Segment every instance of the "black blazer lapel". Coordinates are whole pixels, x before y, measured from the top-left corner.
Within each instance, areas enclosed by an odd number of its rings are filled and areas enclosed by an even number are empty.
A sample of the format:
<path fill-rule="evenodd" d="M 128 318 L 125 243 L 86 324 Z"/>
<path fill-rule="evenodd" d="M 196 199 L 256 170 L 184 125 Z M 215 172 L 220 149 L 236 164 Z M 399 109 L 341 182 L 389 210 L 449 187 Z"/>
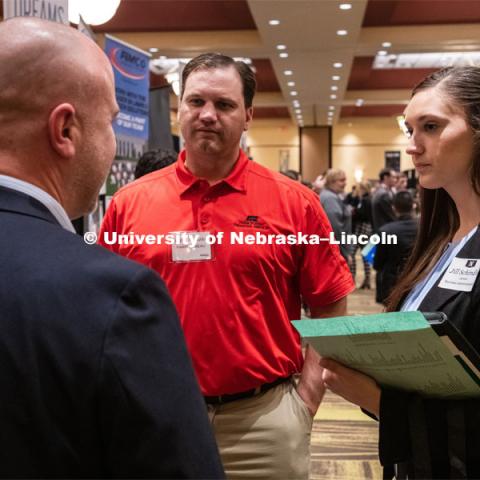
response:
<path fill-rule="evenodd" d="M 434 286 L 429 291 L 419 307 L 419 311 L 441 311 L 445 305 L 459 295 L 467 293 L 462 291 L 448 289 L 439 287 L 439 286 L 444 274 L 442 274 Z M 480 226 L 475 233 L 459 252 L 456 255 L 457 258 L 474 259 L 480 259 Z M 480 273 L 474 283 L 478 284 Z M 472 288 L 475 288 L 475 284 Z"/>

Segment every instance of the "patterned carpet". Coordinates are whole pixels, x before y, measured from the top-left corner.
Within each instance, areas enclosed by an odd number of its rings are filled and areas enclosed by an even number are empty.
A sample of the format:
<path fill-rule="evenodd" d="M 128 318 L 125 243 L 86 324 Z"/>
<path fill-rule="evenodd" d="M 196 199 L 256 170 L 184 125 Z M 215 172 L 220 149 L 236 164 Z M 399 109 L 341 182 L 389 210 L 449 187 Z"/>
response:
<path fill-rule="evenodd" d="M 382 479 L 382 474 L 377 455 L 377 448 L 378 436 L 377 423 L 364 414 L 357 408 L 331 392 L 328 391 L 316 416 L 312 433 L 312 449 L 311 480 L 329 480 Z M 381 311 L 381 306 L 375 303 L 373 290 L 356 290 L 349 298 L 349 314 L 362 314 L 377 313 Z"/>

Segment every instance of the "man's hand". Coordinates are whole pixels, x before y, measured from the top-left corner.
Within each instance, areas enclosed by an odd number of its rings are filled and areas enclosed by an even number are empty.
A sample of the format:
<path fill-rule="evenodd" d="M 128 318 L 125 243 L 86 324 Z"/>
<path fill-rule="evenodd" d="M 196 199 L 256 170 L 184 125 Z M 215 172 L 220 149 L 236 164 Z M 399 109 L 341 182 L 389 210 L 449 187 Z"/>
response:
<path fill-rule="evenodd" d="M 323 380 L 323 369 L 319 364 L 320 357 L 314 349 L 308 345 L 307 345 L 304 364 L 301 374 L 300 380 L 297 387 L 297 391 L 300 396 L 307 406 L 313 417 L 315 415 L 322 400 L 326 389 Z"/>
<path fill-rule="evenodd" d="M 319 363 L 323 370 L 323 379 L 325 386 L 338 395 L 368 411 L 379 418 L 381 390 L 373 379 L 355 370 L 349 368 L 331 359 L 320 357 Z"/>

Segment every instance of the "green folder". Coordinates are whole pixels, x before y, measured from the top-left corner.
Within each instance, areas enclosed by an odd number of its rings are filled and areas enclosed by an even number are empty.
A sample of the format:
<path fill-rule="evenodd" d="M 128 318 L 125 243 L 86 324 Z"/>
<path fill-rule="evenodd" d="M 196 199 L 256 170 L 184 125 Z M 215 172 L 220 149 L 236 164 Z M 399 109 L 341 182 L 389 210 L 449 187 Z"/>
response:
<path fill-rule="evenodd" d="M 425 315 L 420 312 L 395 312 L 364 316 L 351 316 L 320 319 L 305 319 L 291 322 L 304 340 L 315 348 L 320 355 L 334 359 L 343 364 L 373 377 L 378 384 L 416 392 L 428 397 L 459 398 L 480 397 L 480 364 L 478 355 L 470 344 L 442 313 Z M 447 334 L 453 330 L 454 334 Z"/>

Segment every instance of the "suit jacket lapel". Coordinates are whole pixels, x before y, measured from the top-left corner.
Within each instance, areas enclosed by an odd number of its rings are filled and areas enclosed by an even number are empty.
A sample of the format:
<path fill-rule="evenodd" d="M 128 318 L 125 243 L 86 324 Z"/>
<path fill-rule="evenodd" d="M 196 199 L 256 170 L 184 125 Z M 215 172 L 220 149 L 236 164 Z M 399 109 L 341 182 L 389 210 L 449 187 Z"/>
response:
<path fill-rule="evenodd" d="M 438 286 L 442 279 L 444 274 L 442 274 L 434 286 L 430 290 L 425 297 L 419 307 L 419 311 L 441 311 L 445 304 L 450 301 L 455 297 L 465 292 L 443 288 Z M 480 259 L 480 226 L 475 233 L 457 254 L 455 257 L 469 259 L 467 258 Z M 478 281 L 479 275 L 476 280 L 476 284 Z"/>

